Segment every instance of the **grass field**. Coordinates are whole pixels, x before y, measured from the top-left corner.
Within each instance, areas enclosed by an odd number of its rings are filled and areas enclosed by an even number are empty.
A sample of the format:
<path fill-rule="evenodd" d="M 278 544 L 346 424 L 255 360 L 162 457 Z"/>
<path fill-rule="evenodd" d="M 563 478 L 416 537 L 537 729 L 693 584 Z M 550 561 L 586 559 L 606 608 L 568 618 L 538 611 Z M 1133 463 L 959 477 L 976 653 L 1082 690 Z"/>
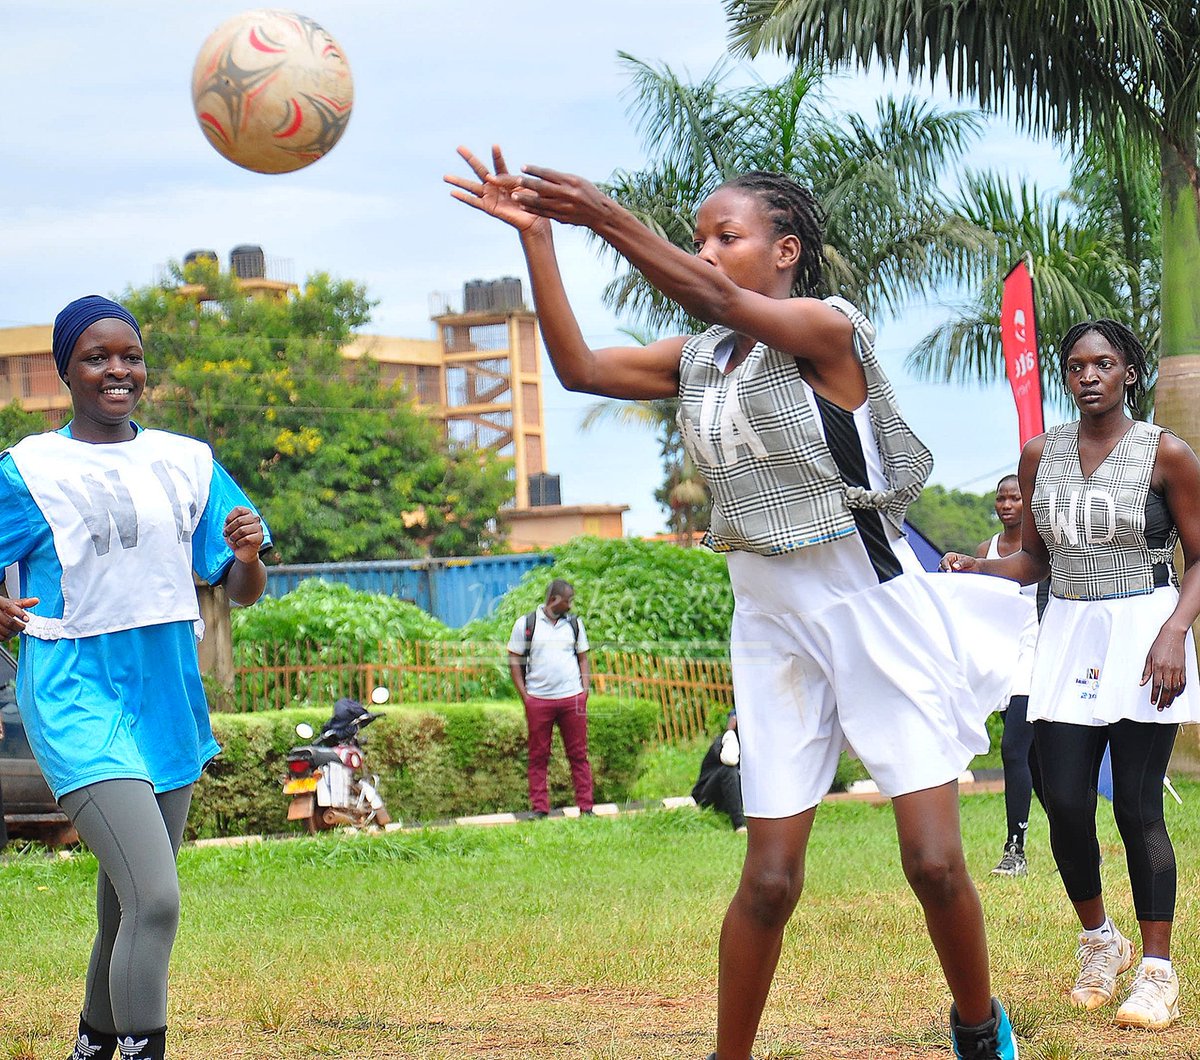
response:
<path fill-rule="evenodd" d="M 185 910 L 172 964 L 170 1055 L 173 1060 L 297 1060 L 310 1057 L 537 1058 L 587 1060 L 702 1058 L 713 1046 L 717 933 L 740 868 L 745 840 L 714 815 L 682 809 L 583 820 L 555 819 L 490 829 L 451 828 L 376 837 L 328 836 L 231 848 L 184 848 L 180 861 Z M 890 808 L 839 802 L 821 809 L 813 839 L 807 891 L 791 924 L 755 1055 L 765 1058 L 948 1060 L 944 1026 L 949 1000 L 915 903 L 898 867 Z M 1064 1003 L 1073 974 L 1073 922 L 1048 852 L 1044 818 L 1036 810 L 1030 843 L 1031 876 L 1023 881 L 989 877 L 1004 835 L 1002 798 L 972 795 L 962 805 L 968 856 L 983 896 L 992 943 L 995 988 L 1009 1006 L 1027 1060 L 1126 1058 L 1200 1059 L 1200 1012 L 1196 877 L 1200 859 L 1200 785 L 1180 785 L 1185 805 L 1167 804 L 1181 867 L 1176 959 L 1184 989 L 1185 1020 L 1163 1035 L 1117 1031 L 1108 1009 L 1085 1015 Z M 0 1060 L 66 1060 L 79 1004 L 93 924 L 94 859 L 19 852 L 0 860 Z M 1135 930 L 1120 846 L 1106 803 L 1101 806 L 1104 872 L 1113 917 L 1128 934 Z"/>

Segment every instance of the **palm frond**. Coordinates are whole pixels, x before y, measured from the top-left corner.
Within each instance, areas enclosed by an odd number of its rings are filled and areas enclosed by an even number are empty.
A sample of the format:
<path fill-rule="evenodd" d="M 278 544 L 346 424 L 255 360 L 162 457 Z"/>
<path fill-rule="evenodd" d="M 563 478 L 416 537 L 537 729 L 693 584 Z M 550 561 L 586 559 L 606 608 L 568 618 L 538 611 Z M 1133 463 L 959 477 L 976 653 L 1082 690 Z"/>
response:
<path fill-rule="evenodd" d="M 975 97 L 983 108 L 1010 115 L 1023 127 L 1081 141 L 1089 132 L 1123 118 L 1143 127 L 1168 124 L 1180 92 L 1187 98 L 1180 110 L 1195 120 L 1197 96 L 1194 77 L 1196 36 L 1195 20 L 1156 0 L 1008 0 L 1004 4 L 977 0 L 725 0 L 734 54 L 781 52 L 801 63 L 819 61 L 868 69 L 876 64 L 916 80 L 943 81 L 958 95 Z"/>

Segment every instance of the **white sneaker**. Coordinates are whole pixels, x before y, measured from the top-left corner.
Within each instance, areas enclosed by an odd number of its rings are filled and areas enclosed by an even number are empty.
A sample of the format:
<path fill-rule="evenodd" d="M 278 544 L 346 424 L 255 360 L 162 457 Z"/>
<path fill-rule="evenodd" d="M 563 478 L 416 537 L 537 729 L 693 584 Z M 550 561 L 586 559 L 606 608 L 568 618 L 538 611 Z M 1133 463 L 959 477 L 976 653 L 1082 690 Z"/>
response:
<path fill-rule="evenodd" d="M 1128 995 L 1117 1011 L 1114 1022 L 1120 1026 L 1159 1030 L 1168 1028 L 1180 1016 L 1178 978 L 1173 970 L 1167 971 L 1142 964 L 1135 975 Z"/>
<path fill-rule="evenodd" d="M 1113 937 L 1109 940 L 1093 940 L 1081 934 L 1076 956 L 1082 967 L 1070 995 L 1071 1004 L 1087 1009 L 1094 1009 L 1110 1002 L 1116 994 L 1116 978 L 1131 967 L 1134 961 L 1133 943 L 1113 927 Z"/>
<path fill-rule="evenodd" d="M 1015 842 L 1011 842 L 1005 846 L 1003 855 L 996 867 L 991 870 L 992 875 L 1011 877 L 1019 877 L 1026 876 L 1028 871 L 1026 858 L 1023 852 L 1017 846 Z"/>

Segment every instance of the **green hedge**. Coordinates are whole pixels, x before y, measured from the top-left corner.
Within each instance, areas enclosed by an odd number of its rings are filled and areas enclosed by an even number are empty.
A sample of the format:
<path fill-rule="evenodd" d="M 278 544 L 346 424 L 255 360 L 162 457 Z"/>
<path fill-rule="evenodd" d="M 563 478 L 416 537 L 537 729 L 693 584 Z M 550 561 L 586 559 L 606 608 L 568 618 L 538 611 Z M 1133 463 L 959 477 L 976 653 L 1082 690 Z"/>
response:
<path fill-rule="evenodd" d="M 380 776 L 380 789 L 393 819 L 411 823 L 459 815 L 528 809 L 524 718 L 521 706 L 515 701 L 390 707 L 364 734 L 369 769 Z M 298 742 L 294 725 L 303 720 L 317 727 L 329 718 L 329 708 L 298 708 L 266 713 L 212 715 L 213 729 L 223 749 L 196 786 L 189 822 L 190 838 L 293 831 L 299 826 L 286 822 L 288 802 L 281 792 L 286 752 Z M 596 801 L 623 801 L 637 778 L 641 753 L 655 732 L 658 708 L 649 702 L 594 694 L 589 699 L 589 755 L 594 774 Z M 551 802 L 556 805 L 573 804 L 568 765 L 560 739 L 556 734 L 549 771 Z"/>

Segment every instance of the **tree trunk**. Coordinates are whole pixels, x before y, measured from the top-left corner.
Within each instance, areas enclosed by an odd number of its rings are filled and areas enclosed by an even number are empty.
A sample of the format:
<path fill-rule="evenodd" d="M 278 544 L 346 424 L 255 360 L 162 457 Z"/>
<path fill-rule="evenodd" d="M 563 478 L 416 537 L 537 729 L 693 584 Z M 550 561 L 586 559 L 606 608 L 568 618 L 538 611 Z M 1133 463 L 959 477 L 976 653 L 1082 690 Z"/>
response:
<path fill-rule="evenodd" d="M 1155 422 L 1173 431 L 1200 453 L 1200 296 L 1196 290 L 1200 274 L 1200 189 L 1195 148 L 1183 151 L 1165 138 L 1161 141 L 1162 159 L 1162 236 L 1163 258 L 1161 303 L 1161 337 L 1159 371 L 1155 394 Z M 1183 728 L 1171 765 L 1172 771 L 1200 777 L 1200 725 Z M 1196 144 L 1196 128 L 1191 129 L 1181 138 L 1184 144 Z M 1200 642 L 1200 622 L 1192 631 Z"/>

